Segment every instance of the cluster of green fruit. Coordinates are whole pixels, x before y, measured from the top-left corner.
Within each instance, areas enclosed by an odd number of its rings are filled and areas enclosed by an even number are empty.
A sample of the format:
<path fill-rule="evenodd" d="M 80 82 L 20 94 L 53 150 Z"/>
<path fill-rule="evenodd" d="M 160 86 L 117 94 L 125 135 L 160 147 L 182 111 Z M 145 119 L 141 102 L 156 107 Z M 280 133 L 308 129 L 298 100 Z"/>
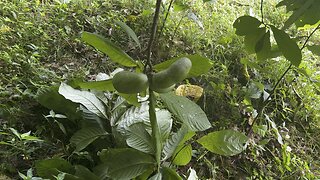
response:
<path fill-rule="evenodd" d="M 184 57 L 179 59 L 173 63 L 166 69 L 152 75 L 150 80 L 146 74 L 127 71 L 122 71 L 118 73 L 113 77 L 112 82 L 114 87 L 118 92 L 128 94 L 133 94 L 145 91 L 148 87 L 152 90 L 159 93 L 163 93 L 168 92 L 174 88 L 175 84 L 180 82 L 187 77 L 190 70 L 192 66 L 190 59 Z"/>

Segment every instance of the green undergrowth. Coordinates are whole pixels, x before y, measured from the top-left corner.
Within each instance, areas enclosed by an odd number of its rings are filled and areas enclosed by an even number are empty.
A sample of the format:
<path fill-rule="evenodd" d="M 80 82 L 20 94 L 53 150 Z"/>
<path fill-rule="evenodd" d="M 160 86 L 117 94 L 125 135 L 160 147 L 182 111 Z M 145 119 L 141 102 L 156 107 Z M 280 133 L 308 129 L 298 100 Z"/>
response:
<path fill-rule="evenodd" d="M 0 1 L 0 64 L 1 68 L 0 81 L 0 142 L 8 142 L 0 144 L 0 171 L 16 178 L 18 171 L 25 173 L 29 168 L 34 167 L 35 160 L 53 156 L 66 158 L 73 163 L 81 163 L 90 168 L 95 160 L 88 158 L 86 152 L 74 155 L 68 141 L 69 135 L 63 132 L 61 124 L 75 131 L 74 124 L 44 117 L 50 114 L 50 110 L 40 106 L 34 98 L 38 90 L 68 80 L 95 80 L 98 73 L 111 73 L 115 68 L 114 64 L 108 61 L 108 57 L 86 45 L 79 39 L 82 31 L 95 32 L 106 37 L 118 45 L 134 59 L 145 60 L 154 4 L 149 1 L 131 0 L 117 0 L 73 1 L 69 3 L 30 1 L 22 0 L 20 1 Z M 207 4 L 200 1 L 180 1 L 180 5 L 171 10 L 162 32 L 161 29 L 168 2 L 162 10 L 158 39 L 152 58 L 157 62 L 184 54 L 200 54 L 212 60 L 213 66 L 209 73 L 200 77 L 189 79 L 188 82 L 203 87 L 205 91 L 198 103 L 206 113 L 215 130 L 231 128 L 244 132 L 248 131 L 253 114 L 248 109 L 248 96 L 253 97 L 250 103 L 254 104 L 260 96 L 256 98 L 259 93 L 259 85 L 263 84 L 267 88 L 271 88 L 290 64 L 282 57 L 259 62 L 254 55 L 249 55 L 244 49 L 243 38 L 236 35 L 232 24 L 237 17 L 246 14 L 261 17 L 259 2 L 249 1 L 213 1 Z M 266 119 L 259 123 L 245 153 L 231 157 L 209 154 L 201 148 L 186 167 L 177 167 L 182 172 L 186 172 L 189 166 L 197 170 L 199 178 L 233 179 L 291 179 L 297 177 L 314 179 L 320 176 L 320 145 L 318 141 L 320 137 L 320 123 L 319 58 L 305 49 L 301 68 L 294 68 L 279 85 L 273 100 L 265 109 Z M 266 21 L 280 27 L 288 16 L 282 8 L 275 8 L 276 1 L 265 1 Z M 120 27 L 115 24 L 115 20 L 123 21 L 135 31 L 142 45 L 140 49 Z M 9 128 L 14 128 L 21 134 L 31 131 L 31 135 L 38 137 L 45 141 L 36 141 L 20 138 Z M 303 36 L 311 31 L 303 30 L 298 32 L 293 28 L 289 31 L 295 36 Z M 320 36 L 317 32 L 311 40 L 316 43 Z M 280 137 L 284 145 L 279 144 Z M 266 124 L 269 129 L 262 129 Z M 9 166 L 5 162 L 13 162 Z"/>

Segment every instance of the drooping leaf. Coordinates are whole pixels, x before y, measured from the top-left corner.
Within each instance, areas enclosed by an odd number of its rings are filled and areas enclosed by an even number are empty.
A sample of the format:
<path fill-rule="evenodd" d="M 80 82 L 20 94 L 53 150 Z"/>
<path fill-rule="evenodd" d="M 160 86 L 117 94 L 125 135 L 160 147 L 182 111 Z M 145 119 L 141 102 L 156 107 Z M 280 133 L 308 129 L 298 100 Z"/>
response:
<path fill-rule="evenodd" d="M 240 153 L 244 150 L 246 149 L 245 144 L 248 140 L 248 137 L 241 133 L 237 131 L 231 130 L 220 130 L 222 131 L 218 131 L 210 133 L 197 140 L 197 142 L 210 151 L 214 153 L 226 156 L 232 156 Z"/>
<path fill-rule="evenodd" d="M 125 99 L 128 103 L 137 107 L 139 107 L 141 105 L 138 101 L 138 99 L 137 94 L 130 94 L 118 93 L 118 95 L 119 95 Z"/>
<path fill-rule="evenodd" d="M 261 24 L 261 22 L 257 19 L 255 17 L 244 15 L 246 16 L 242 16 L 238 18 L 237 18 L 233 24 L 233 26 L 236 30 L 236 34 L 240 36 L 248 35 L 255 32 Z"/>
<path fill-rule="evenodd" d="M 102 136 L 104 136 L 108 134 L 105 130 L 100 128 L 101 127 L 87 127 L 89 128 L 85 128 L 81 129 L 78 131 L 71 137 L 70 142 L 76 145 L 76 147 L 75 151 L 79 152 L 80 151 L 82 150 L 98 138 Z"/>
<path fill-rule="evenodd" d="M 164 156 L 162 160 L 164 161 L 165 160 L 169 159 L 174 153 L 174 152 L 179 145 L 183 140 L 185 136 L 188 132 L 188 128 L 186 126 L 182 126 L 179 130 L 179 131 L 175 133 L 168 139 L 167 140 L 164 145 L 163 150 L 163 156 Z"/>
<path fill-rule="evenodd" d="M 171 113 L 172 113 L 182 122 L 188 126 L 191 131 L 202 131 L 207 129 L 211 127 L 211 125 L 205 113 L 198 105 L 186 98 L 181 96 L 178 96 L 172 93 L 163 93 L 165 94 L 160 94 L 160 96 L 164 103 Z"/>
<path fill-rule="evenodd" d="M 185 55 L 187 56 L 182 56 L 169 60 L 163 62 L 154 66 L 153 68 L 157 71 L 160 71 L 166 69 L 173 63 L 177 60 L 183 57 L 186 57 L 190 59 L 192 63 L 192 67 L 190 71 L 189 72 L 188 77 L 196 77 L 203 74 L 207 73 L 211 68 L 213 65 L 213 63 L 208 59 L 199 55 Z"/>
<path fill-rule="evenodd" d="M 302 58 L 301 50 L 299 48 L 295 41 L 289 37 L 289 35 L 282 30 L 280 30 L 273 26 L 271 26 L 272 32 L 273 30 L 274 37 L 277 43 L 279 48 L 283 54 L 285 58 L 289 61 L 294 65 L 298 67 L 300 65 Z"/>
<path fill-rule="evenodd" d="M 174 1 L 173 3 L 173 7 L 174 11 L 176 11 L 177 12 L 186 10 L 190 8 L 191 7 L 187 5 L 187 4 L 180 1 Z"/>
<path fill-rule="evenodd" d="M 63 159 L 57 158 L 52 158 L 54 159 L 49 159 L 36 161 L 35 166 L 36 170 L 38 175 L 44 178 L 54 179 L 53 175 L 54 176 L 57 176 L 60 172 L 64 172 L 66 173 L 73 174 L 75 170 L 74 169 L 72 165 L 70 163 Z"/>
<path fill-rule="evenodd" d="M 320 56 L 320 45 L 311 45 L 306 47 L 314 54 L 318 56 Z"/>
<path fill-rule="evenodd" d="M 152 141 L 152 139 L 149 133 L 147 132 L 145 127 L 144 124 L 140 123 L 136 123 L 136 124 L 131 125 L 128 130 L 128 137 L 126 141 L 128 145 L 129 146 L 142 152 L 147 153 L 152 155 L 155 151 L 154 149 L 154 145 Z"/>
<path fill-rule="evenodd" d="M 81 37 L 83 41 L 84 41 L 91 45 L 102 52 L 108 55 L 112 61 L 113 61 L 127 67 L 134 67 L 137 65 L 136 63 L 129 55 L 122 51 L 123 50 L 110 41 L 99 35 L 92 33 L 87 32 L 83 32 Z"/>
<path fill-rule="evenodd" d="M 131 106 L 118 120 L 118 121 L 113 123 L 116 125 L 117 125 L 118 132 L 119 131 L 125 133 L 129 128 L 132 125 L 136 123 L 141 123 L 148 124 L 149 120 L 148 105 L 147 103 L 142 103 L 140 107 Z"/>
<path fill-rule="evenodd" d="M 192 157 L 192 148 L 191 144 L 187 144 L 189 145 L 180 145 L 176 150 L 174 155 L 173 156 L 174 160 L 173 158 L 173 164 L 181 166 L 187 165 L 190 161 Z"/>
<path fill-rule="evenodd" d="M 246 35 L 244 41 L 245 47 L 248 53 L 251 54 L 256 52 L 256 47 L 259 41 L 264 37 L 266 30 L 266 28 L 264 27 L 262 28 L 258 28 L 253 30 L 250 34 Z"/>
<path fill-rule="evenodd" d="M 152 156 L 149 155 L 131 148 L 124 148 L 122 149 L 114 149 L 104 150 L 100 153 L 100 157 L 103 163 L 97 166 L 95 169 L 96 174 L 98 175 L 100 179 L 104 179 L 107 177 L 114 179 L 129 179 L 134 178 L 140 175 L 149 169 L 155 166 L 155 161 Z"/>
<path fill-rule="evenodd" d="M 82 104 L 85 107 L 90 111 L 103 118 L 107 118 L 106 111 L 104 106 L 100 100 L 92 93 L 87 91 L 82 91 L 75 89 L 74 89 L 70 86 L 62 82 L 59 88 L 59 93 L 65 97 L 65 98 L 70 100 L 73 102 Z"/>
<path fill-rule="evenodd" d="M 204 30 L 204 28 L 203 24 L 196 14 L 194 12 L 190 11 L 189 11 L 187 15 L 187 17 L 197 24 L 201 29 L 202 30 Z"/>
<path fill-rule="evenodd" d="M 172 123 L 173 121 L 171 117 L 171 113 L 167 110 L 163 109 L 159 110 L 156 110 L 156 114 L 158 125 L 160 130 L 161 138 L 163 141 L 167 139 L 171 131 L 172 127 Z"/>
<path fill-rule="evenodd" d="M 159 173 L 156 174 L 149 179 L 147 180 L 182 180 L 182 179 L 175 170 L 168 167 L 162 167 Z"/>
<path fill-rule="evenodd" d="M 85 167 L 81 165 L 75 165 L 75 175 L 85 180 L 99 180 L 99 177 L 95 175 L 95 174 Z"/>
<path fill-rule="evenodd" d="M 109 80 L 95 81 L 88 82 L 84 82 L 78 83 L 78 86 L 82 89 L 87 89 L 101 91 L 115 91 L 115 90 L 113 86 L 112 81 L 110 78 Z"/>
<path fill-rule="evenodd" d="M 286 11 L 288 12 L 292 11 L 292 13 L 288 20 L 285 22 L 285 26 L 281 29 L 283 30 L 287 29 L 292 23 L 295 23 L 297 27 L 302 27 L 308 25 L 313 25 L 319 22 L 320 16 L 320 10 L 319 12 L 320 6 L 320 1 L 316 0 L 284 0 L 279 3 L 276 7 L 286 6 Z"/>
<path fill-rule="evenodd" d="M 83 118 L 81 122 L 81 126 L 82 128 L 89 127 L 100 127 L 102 129 L 104 128 L 106 124 L 105 119 L 103 120 L 98 116 L 94 113 L 91 112 L 81 105 L 80 108 L 80 109 L 82 112 L 82 114 Z"/>
<path fill-rule="evenodd" d="M 136 34 L 126 23 L 119 21 L 115 21 L 117 25 L 118 25 L 127 33 L 130 38 L 132 38 L 139 47 L 140 49 L 141 47 L 140 43 Z"/>
<path fill-rule="evenodd" d="M 315 25 L 319 23 L 320 21 L 320 10 L 319 12 L 320 6 L 320 1 L 318 0 L 314 0 L 313 4 L 308 8 L 305 12 L 295 23 L 297 27 L 302 27 L 308 25 Z"/>
<path fill-rule="evenodd" d="M 182 180 L 182 179 L 175 170 L 168 167 L 162 167 L 161 170 L 161 172 L 163 179 L 168 180 Z"/>
<path fill-rule="evenodd" d="M 292 13 L 292 14 L 287 20 L 284 24 L 283 28 L 281 29 L 284 30 L 285 30 L 296 21 L 307 11 L 309 7 L 313 4 L 314 0 L 306 0 L 303 5 Z"/>
<path fill-rule="evenodd" d="M 78 117 L 80 117 L 78 113 L 76 113 L 78 106 L 77 104 L 65 98 L 60 94 L 58 92 L 59 87 L 57 86 L 52 86 L 52 87 L 44 89 L 41 89 L 37 92 L 36 99 L 41 105 L 49 109 L 53 110 L 58 113 L 62 113 L 66 114 L 69 119 L 75 119 Z"/>
<path fill-rule="evenodd" d="M 257 42 L 255 49 L 257 56 L 258 60 L 264 60 L 270 57 L 271 48 L 270 37 L 270 31 L 267 31 L 267 33 L 265 33 L 261 39 Z"/>

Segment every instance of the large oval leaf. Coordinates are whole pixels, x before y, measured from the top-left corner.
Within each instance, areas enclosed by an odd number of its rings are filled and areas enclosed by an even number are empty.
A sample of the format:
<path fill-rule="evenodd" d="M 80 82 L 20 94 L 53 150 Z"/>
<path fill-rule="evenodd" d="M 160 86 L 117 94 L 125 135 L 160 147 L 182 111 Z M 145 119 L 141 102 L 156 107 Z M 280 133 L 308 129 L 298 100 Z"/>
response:
<path fill-rule="evenodd" d="M 85 107 L 90 111 L 103 118 L 107 118 L 106 112 L 105 108 L 103 104 L 93 93 L 86 91 L 82 91 L 75 89 L 74 89 L 70 86 L 62 82 L 59 88 L 59 93 L 65 97 L 65 98 L 70 100 L 73 102 L 82 104 Z"/>
<path fill-rule="evenodd" d="M 55 179 L 54 176 L 56 176 L 61 172 L 70 173 L 68 174 L 73 174 L 75 170 L 71 164 L 65 160 L 60 158 L 55 158 L 51 159 L 48 159 L 36 161 L 35 166 L 36 170 L 38 175 L 44 178 Z"/>
<path fill-rule="evenodd" d="M 137 64 L 129 55 L 122 51 L 119 47 L 114 44 L 109 40 L 99 35 L 92 33 L 87 32 L 83 32 L 81 37 L 83 41 L 84 41 L 91 45 L 102 52 L 106 54 L 110 57 L 111 60 L 124 66 L 130 67 L 134 67 L 138 65 Z"/>
<path fill-rule="evenodd" d="M 237 131 L 231 130 L 221 130 L 223 131 L 218 131 L 210 133 L 207 135 L 197 140 L 197 142 L 210 151 L 214 153 L 226 156 L 232 156 L 240 153 L 244 150 L 246 149 L 245 143 L 248 141 L 248 137 L 241 133 Z"/>
<path fill-rule="evenodd" d="M 291 62 L 294 65 L 298 67 L 300 65 L 302 58 L 301 50 L 299 48 L 295 41 L 289 37 L 289 35 L 282 30 L 280 30 L 273 26 L 271 26 L 274 36 L 279 48 L 287 60 Z"/>
<path fill-rule="evenodd" d="M 134 40 L 139 47 L 140 49 L 141 47 L 141 46 L 137 36 L 133 30 L 126 24 L 123 22 L 119 21 L 115 21 L 117 25 L 118 24 L 124 31 L 125 29 L 125 31 L 128 35 L 130 37 Z"/>
<path fill-rule="evenodd" d="M 236 19 L 234 23 L 233 22 L 233 27 L 236 28 L 236 34 L 240 36 L 242 36 L 250 34 L 258 28 L 261 24 L 261 22 L 257 19 L 255 17 L 249 16 L 245 15 L 247 16 L 242 16 Z"/>
<path fill-rule="evenodd" d="M 87 89 L 101 91 L 113 91 L 115 90 L 112 83 L 112 79 L 107 79 L 109 80 L 95 81 L 87 82 L 83 82 L 76 84 L 82 89 Z"/>
<path fill-rule="evenodd" d="M 114 149 L 104 150 L 100 153 L 100 157 L 103 163 L 96 167 L 95 170 L 96 174 L 102 179 L 109 177 L 113 179 L 130 179 L 134 178 L 138 176 L 149 169 L 155 166 L 155 160 L 149 155 L 141 152 L 134 149 L 128 148 L 121 149 Z"/>
<path fill-rule="evenodd" d="M 154 68 L 156 71 L 160 71 L 166 69 L 173 63 L 177 60 L 183 57 L 186 57 L 190 59 L 192 63 L 192 67 L 189 72 L 188 77 L 196 77 L 203 74 L 207 73 L 211 68 L 213 64 L 212 63 L 209 59 L 206 58 L 199 55 L 185 55 L 187 56 L 182 56 L 168 60 L 154 66 Z"/>
<path fill-rule="evenodd" d="M 170 138 L 168 138 L 164 145 L 163 150 L 163 156 L 164 154 L 163 161 L 171 157 L 174 153 L 174 152 L 179 145 L 183 140 L 185 136 L 188 132 L 188 128 L 186 126 L 182 126 L 178 131 L 179 132 L 174 133 Z"/>
<path fill-rule="evenodd" d="M 70 142 L 76 145 L 76 150 L 77 152 L 82 150 L 95 140 L 100 137 L 108 134 L 107 132 L 99 127 L 90 127 L 82 129 L 81 129 L 78 131 L 71 137 Z"/>
<path fill-rule="evenodd" d="M 187 165 L 190 161 L 192 157 L 192 148 L 191 144 L 187 144 L 189 145 L 181 145 L 177 148 L 175 153 L 173 157 L 174 157 L 173 162 L 173 164 L 181 166 Z"/>
<path fill-rule="evenodd" d="M 152 154 L 155 152 L 154 143 L 153 145 L 152 139 L 150 135 L 146 130 L 145 125 L 142 123 L 138 123 L 134 124 L 129 127 L 127 135 L 128 135 L 126 141 L 128 145 L 129 146 L 145 153 Z"/>
<path fill-rule="evenodd" d="M 43 89 L 39 89 L 39 90 L 36 95 L 36 99 L 41 105 L 58 113 L 63 113 L 67 115 L 68 119 L 76 119 L 80 117 L 79 113 L 77 113 L 78 104 L 75 103 L 65 98 L 58 92 L 59 88 L 59 86 L 51 86 L 53 87 Z"/>
<path fill-rule="evenodd" d="M 169 110 L 171 112 L 182 122 L 186 124 L 189 128 L 190 130 L 195 131 L 202 131 L 207 129 L 211 127 L 211 125 L 205 113 L 198 105 L 186 98 L 181 96 L 178 96 L 172 93 L 166 93 L 164 94 L 160 94 L 160 96 L 166 106 Z"/>

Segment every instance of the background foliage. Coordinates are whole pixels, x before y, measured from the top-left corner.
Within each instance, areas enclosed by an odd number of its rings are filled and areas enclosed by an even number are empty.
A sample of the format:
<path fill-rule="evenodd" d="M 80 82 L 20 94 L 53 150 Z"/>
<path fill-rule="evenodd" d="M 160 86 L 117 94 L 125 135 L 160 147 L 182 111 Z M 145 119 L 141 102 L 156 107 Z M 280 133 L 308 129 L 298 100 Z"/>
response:
<path fill-rule="evenodd" d="M 0 1 L 0 64 L 1 68 L 0 81 L 0 166 L 1 172 L 15 179 L 19 173 L 32 175 L 30 168 L 37 167 L 36 160 L 54 157 L 52 161 L 66 163 L 62 172 L 71 172 L 70 164 L 77 164 L 92 169 L 99 158 L 95 154 L 102 144 L 112 147 L 114 143 L 105 135 L 108 130 L 93 134 L 88 131 L 88 136 L 103 138 L 86 147 L 89 143 L 76 146 L 72 145 L 81 140 L 70 137 L 87 123 L 77 122 L 77 118 L 66 120 L 65 116 L 72 117 L 80 116 L 75 107 L 72 115 L 61 112 L 55 112 L 40 105 L 36 98 L 37 90 L 55 91 L 61 81 L 67 81 L 71 84 L 84 80 L 96 80 L 105 75 L 97 73 L 110 74 L 116 67 L 105 55 L 96 51 L 81 41 L 80 36 L 82 31 L 95 32 L 108 38 L 135 59 L 142 60 L 146 58 L 146 51 L 154 5 L 154 1 L 124 0 L 116 0 L 74 1 L 66 2 L 54 1 Z M 201 106 L 213 126 L 212 130 L 234 129 L 243 132 L 249 131 L 254 112 L 250 105 L 257 105 L 261 94 L 270 89 L 290 64 L 283 56 L 257 62 L 256 56 L 245 51 L 244 38 L 236 35 L 233 23 L 241 15 L 250 15 L 260 19 L 260 3 L 252 1 L 215 1 L 203 3 L 202 1 L 176 1 L 158 38 L 153 57 L 158 62 L 185 54 L 199 54 L 212 60 L 213 66 L 208 73 L 200 77 L 188 79 L 189 83 L 203 87 L 205 93 L 197 103 Z M 286 178 L 316 179 L 320 176 L 319 142 L 320 134 L 320 97 L 319 85 L 320 79 L 318 49 L 312 49 L 312 45 L 319 45 L 319 30 L 309 40 L 309 47 L 303 49 L 301 65 L 289 72 L 276 91 L 272 101 L 265 109 L 267 115 L 264 120 L 253 127 L 254 134 L 245 152 L 229 157 L 209 153 L 203 148 L 192 152 L 192 160 L 185 166 L 175 166 L 181 174 L 187 174 L 189 167 L 195 169 L 200 179 L 208 178 L 227 179 L 240 177 L 249 179 Z M 290 16 L 284 7 L 275 8 L 278 1 L 264 1 L 264 22 L 281 28 Z M 299 48 L 303 45 L 303 39 L 310 34 L 315 26 L 302 26 L 297 27 L 289 26 L 287 32 L 298 41 Z M 141 48 L 117 25 L 116 20 L 124 22 L 136 32 L 141 44 Z M 119 107 L 118 112 L 123 114 L 125 104 L 113 99 L 108 101 L 107 108 Z M 162 23 L 166 8 L 162 8 Z M 37 171 L 39 176 L 46 177 L 41 171 Z M 199 145 L 191 143 L 195 150 Z M 169 7 L 167 1 L 163 7 Z M 56 99 L 62 96 L 56 93 Z M 62 97 L 61 102 L 66 102 Z"/>

